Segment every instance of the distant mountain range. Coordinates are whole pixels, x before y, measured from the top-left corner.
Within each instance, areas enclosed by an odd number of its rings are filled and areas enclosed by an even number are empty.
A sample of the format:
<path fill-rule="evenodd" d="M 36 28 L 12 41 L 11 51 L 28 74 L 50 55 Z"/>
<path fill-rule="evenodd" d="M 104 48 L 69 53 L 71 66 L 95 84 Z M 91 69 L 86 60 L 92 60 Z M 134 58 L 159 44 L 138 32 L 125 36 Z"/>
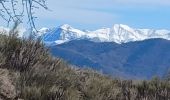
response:
<path fill-rule="evenodd" d="M 74 28 L 69 25 L 65 24 L 55 28 L 50 29 L 46 28 L 42 28 L 37 36 L 42 36 L 44 43 L 50 47 L 51 53 L 55 56 L 60 57 L 64 59 L 70 63 L 82 67 L 89 67 L 102 72 L 109 75 L 117 77 L 129 78 L 144 79 L 149 79 L 155 76 L 163 77 L 168 71 L 170 67 L 170 31 L 168 30 L 141 29 L 135 29 L 130 27 L 126 25 L 119 24 L 115 24 L 112 28 L 103 28 L 93 31 L 84 31 Z"/>
<path fill-rule="evenodd" d="M 77 29 L 67 24 L 65 24 L 60 26 L 52 28 L 42 28 L 37 32 L 34 34 L 36 38 L 37 37 L 42 37 L 42 39 L 46 45 L 55 45 L 60 44 L 74 40 L 87 40 L 95 42 L 113 42 L 118 43 L 118 44 L 131 42 L 136 41 L 141 41 L 146 39 L 159 38 L 170 40 L 170 30 L 163 29 L 159 30 L 151 29 L 138 29 L 132 28 L 126 25 L 120 24 L 115 24 L 110 28 L 104 28 L 98 29 L 94 31 L 84 30 Z M 29 30 L 27 33 L 26 29 L 22 28 L 18 28 L 19 30 L 19 37 L 28 37 L 29 35 Z M 9 28 L 1 27 L 0 26 L 0 31 L 7 31 L 11 30 Z M 27 34 L 24 34 L 25 33 Z"/>
<path fill-rule="evenodd" d="M 87 31 L 89 30 L 84 31 L 74 28 L 67 24 L 65 24 L 58 27 L 50 29 L 48 28 L 44 28 L 40 29 L 38 35 L 36 36 L 42 36 L 43 39 L 45 43 L 51 45 L 60 44 L 74 40 L 87 40 L 97 42 L 114 42 L 119 44 L 124 43 L 135 41 L 139 41 L 147 39 L 157 38 L 161 38 L 165 39 L 170 40 L 170 31 L 168 30 L 164 30 L 144 29 L 135 29 L 130 27 L 126 25 L 118 24 L 113 25 L 113 27 L 111 28 L 103 28 L 93 31 Z"/>
<path fill-rule="evenodd" d="M 119 76 L 120 77 L 126 78 L 141 79 L 149 79 L 155 76 L 163 77 L 168 71 L 170 67 L 170 42 L 169 40 L 159 39 L 149 39 L 149 40 L 119 44 L 112 42 L 105 42 L 99 43 L 86 40 L 78 40 L 72 41 L 62 44 L 50 47 L 51 52 L 54 56 L 63 58 L 64 59 L 70 63 L 79 66 L 85 67 L 89 67 L 115 77 Z"/>

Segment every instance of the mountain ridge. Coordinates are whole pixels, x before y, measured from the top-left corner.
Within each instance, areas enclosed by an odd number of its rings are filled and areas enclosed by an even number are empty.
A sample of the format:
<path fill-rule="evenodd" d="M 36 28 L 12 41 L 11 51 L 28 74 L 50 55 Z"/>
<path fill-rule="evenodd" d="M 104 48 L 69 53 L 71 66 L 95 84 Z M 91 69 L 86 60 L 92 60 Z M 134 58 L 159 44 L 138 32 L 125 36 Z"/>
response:
<path fill-rule="evenodd" d="M 161 39 L 149 39 L 144 41 L 131 42 L 120 44 L 107 42 L 97 43 L 92 41 L 84 40 L 76 40 L 50 47 L 50 50 L 53 56 L 59 57 L 62 58 L 72 64 L 78 66 L 91 68 L 96 70 L 101 71 L 105 74 L 109 75 L 129 78 L 146 79 L 150 79 L 154 76 L 164 77 L 162 76 L 169 70 L 170 66 L 169 62 L 170 60 L 170 42 L 169 40 Z"/>
<path fill-rule="evenodd" d="M 109 28 L 104 28 L 98 29 L 94 31 L 84 31 L 74 28 L 71 26 L 67 24 L 64 24 L 60 26 L 55 28 L 49 29 L 47 27 L 45 32 L 42 28 L 43 32 L 41 31 L 40 30 L 40 34 L 42 34 L 43 39 L 45 43 L 54 44 L 60 44 L 74 40 L 84 40 L 86 39 L 95 42 L 114 42 L 119 44 L 136 41 L 141 41 L 147 39 L 157 38 L 161 38 L 165 39 L 170 40 L 170 32 L 169 30 L 161 29 L 163 30 L 145 29 L 138 29 L 132 28 L 126 25 L 120 24 L 114 24 L 113 27 Z"/>

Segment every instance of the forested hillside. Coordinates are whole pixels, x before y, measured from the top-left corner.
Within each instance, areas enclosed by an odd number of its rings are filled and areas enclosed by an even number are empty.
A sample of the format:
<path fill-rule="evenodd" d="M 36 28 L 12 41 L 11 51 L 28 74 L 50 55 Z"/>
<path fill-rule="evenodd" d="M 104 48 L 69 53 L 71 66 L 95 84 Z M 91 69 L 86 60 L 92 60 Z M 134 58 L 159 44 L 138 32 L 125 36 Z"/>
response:
<path fill-rule="evenodd" d="M 77 40 L 68 42 L 63 44 L 52 46 L 50 46 L 50 50 L 53 56 L 60 57 L 64 59 L 70 63 L 81 67 L 89 67 L 99 71 L 101 71 L 106 74 L 113 76 L 117 76 L 132 79 L 150 79 L 155 76 L 164 77 L 164 74 L 168 72 L 169 71 L 170 63 L 170 52 L 169 54 L 170 48 L 170 42 L 169 40 L 161 39 L 148 39 L 150 40 L 139 41 L 126 43 L 122 44 L 118 44 L 113 42 L 108 42 L 98 43 L 86 40 Z"/>

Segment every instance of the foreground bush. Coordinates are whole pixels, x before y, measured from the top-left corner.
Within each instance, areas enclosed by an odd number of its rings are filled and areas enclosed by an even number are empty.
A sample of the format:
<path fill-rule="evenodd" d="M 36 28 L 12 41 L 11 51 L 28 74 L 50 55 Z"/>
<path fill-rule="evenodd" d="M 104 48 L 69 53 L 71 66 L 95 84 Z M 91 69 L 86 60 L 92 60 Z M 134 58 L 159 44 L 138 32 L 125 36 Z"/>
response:
<path fill-rule="evenodd" d="M 34 40 L 30 38 L 28 39 L 17 39 L 17 31 L 15 28 L 10 31 L 10 33 L 8 36 L 4 35 L 0 35 L 0 69 L 4 70 L 3 72 L 8 72 L 10 75 L 2 74 L 0 75 L 6 75 L 6 76 L 12 87 L 14 85 L 16 90 L 13 97 L 8 96 L 8 94 L 5 94 L 0 91 L 0 99 L 4 100 L 8 99 L 10 100 L 14 99 L 35 100 L 170 100 L 170 82 L 156 78 L 152 80 L 148 81 L 137 81 L 127 80 L 113 79 L 88 69 L 81 69 L 75 68 L 69 65 L 59 58 L 55 58 L 51 57 L 47 49 L 43 45 L 39 39 Z M 0 83 L 0 87 L 5 84 L 2 80 Z"/>

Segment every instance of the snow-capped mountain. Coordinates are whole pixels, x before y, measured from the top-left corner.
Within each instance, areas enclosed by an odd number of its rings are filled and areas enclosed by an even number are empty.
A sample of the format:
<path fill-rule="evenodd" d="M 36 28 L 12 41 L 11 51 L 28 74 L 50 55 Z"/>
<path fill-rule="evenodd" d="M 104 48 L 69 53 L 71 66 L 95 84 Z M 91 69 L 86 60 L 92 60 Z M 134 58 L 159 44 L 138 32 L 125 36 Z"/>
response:
<path fill-rule="evenodd" d="M 24 33 L 26 32 L 26 29 L 22 27 L 18 27 L 17 30 L 18 28 L 17 32 L 18 30 L 18 37 L 24 37 Z M 0 30 L 0 34 L 4 34 L 9 35 L 8 32 L 9 34 L 10 28 L 2 27 L 1 25 Z"/>
<path fill-rule="evenodd" d="M 88 40 L 96 42 L 115 42 L 120 44 L 134 41 L 139 41 L 147 39 L 156 38 L 161 38 L 165 39 L 170 40 L 170 30 L 163 30 L 145 29 L 138 29 L 132 28 L 126 25 L 120 24 L 116 24 L 112 26 L 114 27 L 108 28 L 103 28 L 93 31 L 85 30 L 81 30 L 74 28 L 67 24 L 65 24 L 58 27 L 52 28 L 41 28 L 37 34 L 34 35 L 37 37 L 42 37 L 43 40 L 45 44 L 50 45 L 62 44 L 63 43 L 74 40 Z M 23 34 L 27 32 L 26 29 L 23 28 L 19 28 L 19 37 L 25 37 L 29 36 L 28 32 L 27 34 Z M 5 30 L 6 31 L 8 32 L 10 30 L 9 28 L 1 27 L 0 26 L 0 31 L 2 34 Z"/>
<path fill-rule="evenodd" d="M 6 28 L 1 26 L 0 29 L 1 34 L 5 34 L 5 33 L 9 32 L 10 29 Z"/>
<path fill-rule="evenodd" d="M 120 44 L 134 41 L 139 41 L 147 39 L 156 38 L 161 38 L 165 39 L 170 40 L 170 31 L 168 30 L 163 30 L 145 29 L 135 29 L 130 27 L 126 25 L 120 24 L 116 24 L 112 26 L 114 27 L 108 28 L 103 28 L 93 31 L 84 31 L 77 29 L 74 28 L 67 24 L 65 24 L 58 27 L 50 29 L 46 28 L 42 28 L 38 34 L 41 34 L 42 37 L 44 42 L 48 44 L 59 44 L 73 40 L 79 40 L 84 39 L 97 42 L 115 42 Z"/>

